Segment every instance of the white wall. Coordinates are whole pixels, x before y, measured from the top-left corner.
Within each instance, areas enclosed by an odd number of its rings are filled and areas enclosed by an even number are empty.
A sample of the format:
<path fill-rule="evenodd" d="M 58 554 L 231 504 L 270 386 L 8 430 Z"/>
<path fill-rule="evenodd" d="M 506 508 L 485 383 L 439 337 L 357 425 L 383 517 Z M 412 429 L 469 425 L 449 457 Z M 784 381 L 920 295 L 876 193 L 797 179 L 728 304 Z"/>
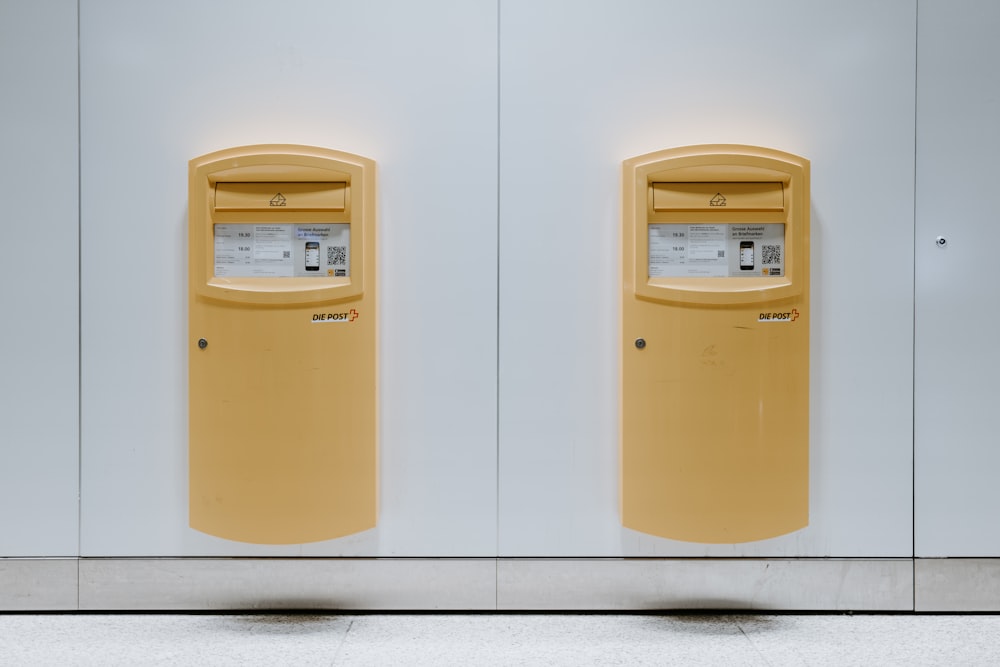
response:
<path fill-rule="evenodd" d="M 79 328 L 77 65 L 77 14 L 74 0 L 52 0 L 45 2 L 0 2 L 0 191 L 3 203 L 0 215 L 3 236 L 0 266 L 0 472 L 0 556 L 74 556 L 78 554 Z"/>
<path fill-rule="evenodd" d="M 992 409 L 998 368 L 990 233 L 998 95 L 992 71 L 1000 13 L 990 0 L 804 3 L 791 0 L 687 2 L 530 3 L 522 0 L 351 3 L 296 0 L 281 6 L 243 2 L 130 3 L 125 0 L 80 0 L 80 110 L 77 117 L 77 2 L 0 4 L 0 179 L 4 194 L 3 325 L 0 329 L 0 556 L 77 556 L 79 527 L 83 555 L 676 556 L 910 556 L 949 556 L 998 556 L 1000 541 L 989 527 L 1000 503 L 991 476 L 997 465 Z M 233 145 L 273 141 L 315 144 L 364 154 L 379 162 L 382 490 L 380 526 L 367 534 L 306 547 L 258 547 L 215 540 L 186 527 L 186 164 L 194 156 Z M 619 184 L 621 160 L 653 149 L 699 142 L 751 142 L 798 153 L 812 160 L 812 352 L 811 525 L 791 536 L 738 547 L 687 545 L 622 530 L 617 515 L 617 344 Z"/>
<path fill-rule="evenodd" d="M 503 556 L 731 556 L 905 556 L 911 553 L 913 134 L 915 7 L 914 1 L 813 3 L 779 0 L 749 3 L 736 0 L 706 3 L 639 1 L 591 3 L 508 0 L 501 4 L 500 339 L 500 551 Z M 620 173 L 623 159 L 663 148 L 696 143 L 742 143 L 769 146 L 812 160 L 811 526 L 786 537 L 735 547 L 694 545 L 653 538 L 620 529 L 617 504 L 617 436 Z"/>
<path fill-rule="evenodd" d="M 1000 174 L 997 157 L 1000 152 L 1000 82 L 995 71 L 1000 52 L 996 37 L 1000 21 L 1000 5 L 990 0 L 921 0 L 917 112 L 916 321 L 915 467 L 916 549 L 917 556 L 1000 556 L 1000 533 L 995 528 L 1000 508 L 1000 492 L 996 479 L 1000 464 L 1000 450 L 996 417 L 999 396 L 1000 360 L 997 273 L 997 184 Z M 948 239 L 944 249 L 935 245 L 938 235 Z"/>
<path fill-rule="evenodd" d="M 82 0 L 81 8 L 83 320 L 82 549 L 86 556 L 281 554 L 285 555 L 486 556 L 496 553 L 496 7 L 494 2 L 367 3 L 296 0 L 284 3 L 198 2 L 144 3 Z M 381 408 L 381 514 L 378 528 L 361 535 L 304 547 L 261 547 L 231 543 L 197 533 L 187 526 L 186 217 L 188 159 L 224 147 L 267 142 L 312 144 L 365 155 L 378 163 Z"/>

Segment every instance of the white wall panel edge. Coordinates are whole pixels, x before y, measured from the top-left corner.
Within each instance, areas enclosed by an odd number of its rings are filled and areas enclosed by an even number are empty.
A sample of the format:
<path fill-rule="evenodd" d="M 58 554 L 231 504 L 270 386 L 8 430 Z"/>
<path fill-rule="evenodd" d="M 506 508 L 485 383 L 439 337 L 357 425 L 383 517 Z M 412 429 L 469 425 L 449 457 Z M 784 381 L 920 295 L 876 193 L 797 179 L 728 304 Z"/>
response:
<path fill-rule="evenodd" d="M 72 611 L 78 609 L 78 558 L 0 558 L 0 611 Z"/>
<path fill-rule="evenodd" d="M 914 564 L 915 610 L 919 612 L 1000 612 L 1000 558 L 917 558 Z"/>
<path fill-rule="evenodd" d="M 636 559 L 572 560 L 501 559 L 498 564 L 497 589 L 498 610 L 576 610 L 627 611 L 681 609 L 718 610 L 722 609 L 820 611 L 913 611 L 913 570 L 912 559 Z"/>

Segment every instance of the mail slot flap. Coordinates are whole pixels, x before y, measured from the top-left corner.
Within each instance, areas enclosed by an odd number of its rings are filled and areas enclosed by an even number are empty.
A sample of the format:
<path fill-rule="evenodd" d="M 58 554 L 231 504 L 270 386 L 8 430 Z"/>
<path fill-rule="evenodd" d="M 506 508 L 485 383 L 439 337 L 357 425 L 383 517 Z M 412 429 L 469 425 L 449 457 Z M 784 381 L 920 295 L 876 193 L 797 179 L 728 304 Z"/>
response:
<path fill-rule="evenodd" d="M 653 208 L 654 212 L 675 211 L 729 210 L 746 211 L 782 211 L 784 207 L 783 184 L 779 182 L 653 182 L 652 186 L 653 196 Z"/>
<path fill-rule="evenodd" d="M 216 186 L 215 211 L 255 211 L 259 210 L 282 211 L 345 211 L 347 183 L 343 182 L 218 182 Z"/>

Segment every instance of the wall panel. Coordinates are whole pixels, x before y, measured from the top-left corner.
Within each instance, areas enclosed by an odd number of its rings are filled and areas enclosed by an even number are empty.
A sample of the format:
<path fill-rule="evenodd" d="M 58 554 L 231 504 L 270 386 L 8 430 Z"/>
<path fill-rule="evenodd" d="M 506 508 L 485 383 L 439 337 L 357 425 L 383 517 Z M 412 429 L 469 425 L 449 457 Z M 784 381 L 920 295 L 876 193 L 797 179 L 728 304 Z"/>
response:
<path fill-rule="evenodd" d="M 494 2 L 360 3 L 296 0 L 278 7 L 267 3 L 185 1 L 158 5 L 82 0 L 83 456 L 82 479 L 83 554 L 90 556 L 211 555 L 488 555 L 495 552 L 496 456 L 496 10 Z M 378 166 L 381 437 L 381 516 L 377 529 L 325 544 L 260 548 L 214 539 L 187 526 L 186 213 L 188 159 L 229 146 L 271 142 L 310 144 L 352 152 L 375 160 Z M 324 428 L 322 415 L 308 415 Z"/>
<path fill-rule="evenodd" d="M 500 548 L 502 556 L 907 556 L 911 554 L 913 139 L 916 3 L 912 0 L 879 3 L 713 2 L 530 3 L 513 0 L 501 4 L 500 285 Z M 772 147 L 806 157 L 812 161 L 811 526 L 785 537 L 739 546 L 705 546 L 651 538 L 620 528 L 617 506 L 617 443 L 620 168 L 623 159 L 664 148 L 697 143 L 744 143 Z"/>
<path fill-rule="evenodd" d="M 3 200 L 3 258 L 0 264 L 3 318 L 0 327 L 0 540 L 0 556 L 75 556 L 78 550 L 79 349 L 79 281 L 77 20 L 76 1 L 55 0 L 46 3 L 0 2 L 0 178 Z"/>
<path fill-rule="evenodd" d="M 994 69 L 1000 52 L 995 36 L 1000 23 L 1000 6 L 987 0 L 948 3 L 935 0 L 920 0 L 917 104 L 915 391 L 915 534 L 918 557 L 1000 557 L 1000 534 L 995 529 L 1000 497 L 995 477 L 1000 461 L 995 417 L 1000 356 L 995 333 L 1000 322 L 995 272 L 997 216 L 993 199 L 999 174 L 996 155 L 1000 149 L 1000 82 Z M 938 236 L 946 238 L 946 246 L 937 245 Z"/>

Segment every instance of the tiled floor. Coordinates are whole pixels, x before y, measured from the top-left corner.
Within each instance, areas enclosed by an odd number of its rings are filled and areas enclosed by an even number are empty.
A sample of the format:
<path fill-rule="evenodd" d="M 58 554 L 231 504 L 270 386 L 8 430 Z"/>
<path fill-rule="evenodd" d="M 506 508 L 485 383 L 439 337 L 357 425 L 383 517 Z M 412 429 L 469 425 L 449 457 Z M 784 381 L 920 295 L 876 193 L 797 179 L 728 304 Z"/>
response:
<path fill-rule="evenodd" d="M 170 615 L 0 614 L 0 666 L 147 665 L 472 665 L 764 665 L 908 665 L 1000 665 L 1000 616 L 826 615 L 724 615 L 473 614 L 465 615 L 411 614 L 365 615 Z"/>

